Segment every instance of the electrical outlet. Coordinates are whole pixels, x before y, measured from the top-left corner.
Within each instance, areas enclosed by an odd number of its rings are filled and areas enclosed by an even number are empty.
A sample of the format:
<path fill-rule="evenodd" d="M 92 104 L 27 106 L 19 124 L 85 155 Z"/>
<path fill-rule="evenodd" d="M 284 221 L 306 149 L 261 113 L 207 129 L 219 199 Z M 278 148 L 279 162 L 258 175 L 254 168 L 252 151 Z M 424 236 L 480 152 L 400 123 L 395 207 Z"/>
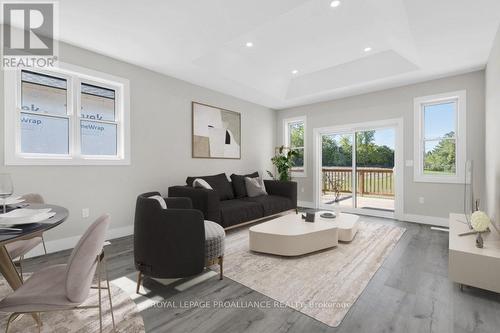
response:
<path fill-rule="evenodd" d="M 420 204 L 424 204 L 425 200 L 424 201 L 424 197 L 419 197 L 419 202 Z"/>
<path fill-rule="evenodd" d="M 91 215 L 90 214 L 89 208 L 83 208 L 82 211 L 82 218 L 87 218 Z"/>
<path fill-rule="evenodd" d="M 304 193 L 304 187 L 301 187 L 301 193 Z"/>

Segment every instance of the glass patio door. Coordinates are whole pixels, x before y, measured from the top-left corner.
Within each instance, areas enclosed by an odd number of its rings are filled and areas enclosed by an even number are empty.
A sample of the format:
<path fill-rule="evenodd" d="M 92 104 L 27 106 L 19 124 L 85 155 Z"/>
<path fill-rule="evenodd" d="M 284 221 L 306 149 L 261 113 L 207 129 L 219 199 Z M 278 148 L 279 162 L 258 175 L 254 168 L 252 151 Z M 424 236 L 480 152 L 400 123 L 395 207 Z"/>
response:
<path fill-rule="evenodd" d="M 333 210 L 337 204 L 344 210 L 368 210 L 386 212 L 395 212 L 395 150 L 396 132 L 395 128 L 389 127 L 358 130 L 350 132 L 333 132 L 320 134 L 321 151 L 320 190 L 320 207 Z"/>
<path fill-rule="evenodd" d="M 338 134 L 333 133 L 322 135 L 321 140 L 322 145 L 321 150 L 322 155 L 321 178 L 321 187 L 322 191 L 321 200 L 321 204 L 330 208 L 337 204 L 343 207 L 353 207 L 354 202 L 353 184 L 355 180 L 353 176 L 353 152 L 354 134 L 350 133 Z"/>
<path fill-rule="evenodd" d="M 394 189 L 395 151 L 395 128 L 381 128 L 356 132 L 356 151 L 355 158 L 356 191 L 354 208 L 367 209 L 382 211 L 394 212 L 395 207 L 394 203 L 395 193 Z"/>

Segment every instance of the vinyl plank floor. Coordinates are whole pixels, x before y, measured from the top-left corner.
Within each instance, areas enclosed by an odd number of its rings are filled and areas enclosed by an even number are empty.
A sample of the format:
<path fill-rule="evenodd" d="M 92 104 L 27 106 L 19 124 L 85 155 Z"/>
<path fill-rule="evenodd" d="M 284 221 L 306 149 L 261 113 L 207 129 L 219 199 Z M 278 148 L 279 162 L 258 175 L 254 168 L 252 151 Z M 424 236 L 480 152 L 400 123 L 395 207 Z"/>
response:
<path fill-rule="evenodd" d="M 206 302 L 213 304 L 209 308 L 188 306 L 175 308 L 171 306 L 148 307 L 141 311 L 147 332 L 198 333 L 272 333 L 276 332 L 291 333 L 326 333 L 403 332 L 455 333 L 500 332 L 500 295 L 473 288 L 466 288 L 462 293 L 457 285 L 448 280 L 447 274 L 448 256 L 448 233 L 433 230 L 428 226 L 362 216 L 363 220 L 397 225 L 408 229 L 348 313 L 339 327 L 332 328 L 288 307 L 259 308 L 255 307 L 214 307 L 215 302 L 231 302 L 239 304 L 266 302 L 273 305 L 273 300 L 228 278 L 220 282 L 216 275 L 181 292 L 176 287 L 189 280 L 180 280 L 168 285 L 146 278 L 143 286 L 150 291 L 147 295 L 136 300 L 138 304 L 148 299 L 162 300 L 177 305 L 187 302 Z M 133 237 L 112 240 L 112 245 L 106 248 L 110 279 L 135 276 L 133 257 Z M 65 263 L 71 251 L 62 251 L 44 256 L 25 260 L 24 272 L 34 271 L 50 264 Z"/>

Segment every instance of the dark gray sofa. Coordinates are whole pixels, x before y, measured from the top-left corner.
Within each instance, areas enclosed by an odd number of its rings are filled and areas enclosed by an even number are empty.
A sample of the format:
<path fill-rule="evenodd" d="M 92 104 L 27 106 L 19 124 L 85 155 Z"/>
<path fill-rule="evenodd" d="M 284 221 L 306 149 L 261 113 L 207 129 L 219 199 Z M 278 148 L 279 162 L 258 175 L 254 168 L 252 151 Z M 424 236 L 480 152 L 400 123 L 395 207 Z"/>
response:
<path fill-rule="evenodd" d="M 224 173 L 212 176 L 188 177 L 186 181 L 187 185 L 183 186 L 173 186 L 169 188 L 168 193 L 169 197 L 187 197 L 191 199 L 194 208 L 201 211 L 205 219 L 216 222 L 225 228 L 234 226 L 243 223 L 297 208 L 297 183 L 292 181 L 285 182 L 272 180 L 264 180 L 265 185 L 268 195 L 265 195 L 251 198 L 247 196 L 241 182 L 244 176 L 255 177 L 257 173 L 246 175 L 231 175 L 232 182 L 229 181 L 226 175 Z M 201 178 L 205 180 L 212 186 L 213 190 L 192 187 L 192 181 L 197 178 Z"/>

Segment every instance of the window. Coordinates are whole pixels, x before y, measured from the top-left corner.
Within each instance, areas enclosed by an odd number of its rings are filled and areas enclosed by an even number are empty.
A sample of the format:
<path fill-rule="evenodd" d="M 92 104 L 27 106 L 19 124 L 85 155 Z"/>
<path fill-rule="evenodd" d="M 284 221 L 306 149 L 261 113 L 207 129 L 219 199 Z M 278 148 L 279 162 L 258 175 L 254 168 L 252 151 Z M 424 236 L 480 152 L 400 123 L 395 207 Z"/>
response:
<path fill-rule="evenodd" d="M 128 99 L 129 89 L 127 80 L 61 63 L 58 69 L 49 71 L 33 70 L 5 71 L 6 120 L 5 159 L 7 165 L 19 165 L 32 164 L 36 165 L 97 164 L 128 164 L 130 160 L 129 151 L 129 103 Z"/>
<path fill-rule="evenodd" d="M 414 175 L 415 181 L 443 183 L 460 183 L 464 181 L 466 138 L 466 91 L 460 91 L 451 93 L 417 98 L 415 100 L 415 154 Z"/>
<path fill-rule="evenodd" d="M 293 149 L 298 152 L 298 156 L 293 159 L 294 165 L 291 170 L 294 176 L 305 176 L 306 169 L 305 164 L 305 139 L 306 117 L 298 117 L 300 118 L 286 119 L 284 121 L 284 135 L 285 133 L 284 144 L 286 148 Z"/>

